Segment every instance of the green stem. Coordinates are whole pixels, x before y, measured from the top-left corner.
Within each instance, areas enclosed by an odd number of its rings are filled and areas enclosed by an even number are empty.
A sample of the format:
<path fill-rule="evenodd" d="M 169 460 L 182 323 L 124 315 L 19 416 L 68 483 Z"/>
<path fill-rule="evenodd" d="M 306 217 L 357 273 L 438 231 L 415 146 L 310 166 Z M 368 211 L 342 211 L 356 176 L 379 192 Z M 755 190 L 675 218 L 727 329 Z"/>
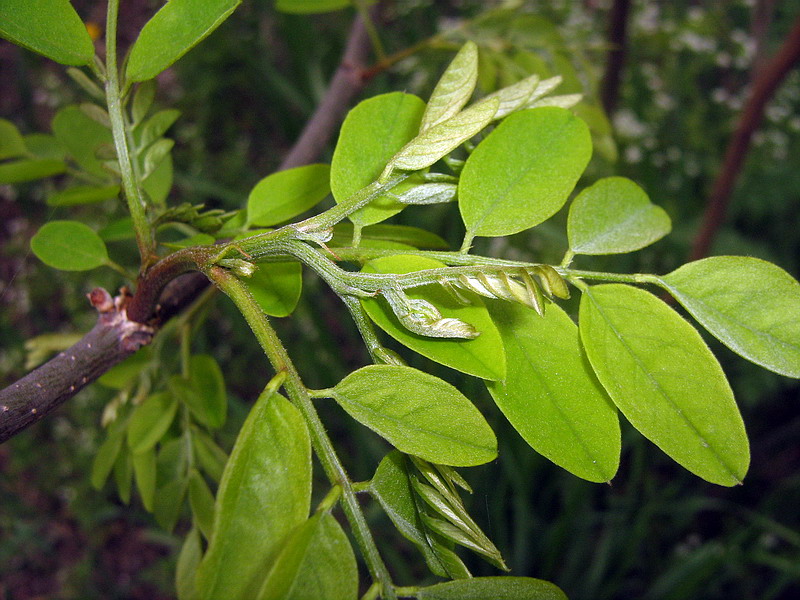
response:
<path fill-rule="evenodd" d="M 217 266 L 212 266 L 205 273 L 236 305 L 245 318 L 276 372 L 284 371 L 287 375 L 284 386 L 290 398 L 302 413 L 307 424 L 314 449 L 331 483 L 340 486 L 342 491 L 342 506 L 373 579 L 382 586 L 384 597 L 390 600 L 396 600 L 391 577 L 379 553 L 353 489 L 352 484 L 314 407 L 308 392 L 277 334 L 245 285 L 231 273 Z"/>
<path fill-rule="evenodd" d="M 152 229 L 146 214 L 146 204 L 131 159 L 123 110 L 117 61 L 117 27 L 119 0 L 109 0 L 108 4 L 106 32 L 106 82 L 105 86 L 108 112 L 111 123 L 112 132 L 119 163 L 123 189 L 132 219 L 143 270 L 147 268 L 155 256 L 155 241 Z"/>
<path fill-rule="evenodd" d="M 471 247 L 473 240 L 475 236 L 471 232 L 467 231 L 464 238 L 462 245 L 460 249 L 460 253 L 464 254 L 468 253 Z"/>
<path fill-rule="evenodd" d="M 626 274 L 578 270 L 563 268 L 556 269 L 567 279 L 581 279 L 600 280 L 620 283 L 643 284 L 651 284 L 660 285 L 661 281 L 658 276 L 650 274 L 641 274 L 637 273 L 631 274 Z"/>

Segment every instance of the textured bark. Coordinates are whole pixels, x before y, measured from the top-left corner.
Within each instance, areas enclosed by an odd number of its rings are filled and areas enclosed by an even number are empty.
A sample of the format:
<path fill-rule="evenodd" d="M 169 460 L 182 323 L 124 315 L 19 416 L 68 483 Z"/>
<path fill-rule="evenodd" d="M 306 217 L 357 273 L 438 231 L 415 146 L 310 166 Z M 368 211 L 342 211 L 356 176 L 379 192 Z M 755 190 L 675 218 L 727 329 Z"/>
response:
<path fill-rule="evenodd" d="M 757 130 L 763 118 L 765 107 L 787 75 L 800 59 L 800 17 L 798 17 L 782 46 L 759 74 L 753 84 L 753 88 L 737 124 L 735 131 L 728 145 L 721 169 L 712 189 L 706 208 L 701 227 L 695 239 L 689 260 L 696 260 L 707 256 L 716 235 L 724 222 L 727 210 L 735 184 L 748 152 L 753 133 Z"/>

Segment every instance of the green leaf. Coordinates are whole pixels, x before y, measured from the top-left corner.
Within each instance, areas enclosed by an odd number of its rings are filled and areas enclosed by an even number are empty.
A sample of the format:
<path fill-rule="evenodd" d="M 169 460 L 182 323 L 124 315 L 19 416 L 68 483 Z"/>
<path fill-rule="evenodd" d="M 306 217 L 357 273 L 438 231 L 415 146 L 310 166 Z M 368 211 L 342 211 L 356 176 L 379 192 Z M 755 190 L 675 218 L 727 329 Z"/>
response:
<path fill-rule="evenodd" d="M 492 98 L 477 103 L 452 117 L 431 127 L 411 140 L 391 158 L 383 173 L 387 173 L 394 169 L 405 170 L 420 170 L 430 166 L 482 131 L 493 119 L 499 105 L 499 99 Z"/>
<path fill-rule="evenodd" d="M 362 231 L 362 242 L 373 240 L 385 241 L 403 244 L 418 248 L 445 249 L 449 248 L 448 243 L 442 238 L 434 233 L 417 227 L 391 224 L 377 224 L 364 227 Z M 328 246 L 351 246 L 354 226 L 350 223 L 342 222 L 334 226 L 334 236 Z"/>
<path fill-rule="evenodd" d="M 63 108 L 57 112 L 52 121 L 52 129 L 56 138 L 80 166 L 89 173 L 105 179 L 109 179 L 109 174 L 96 154 L 100 146 L 113 147 L 113 139 L 111 131 L 90 118 L 77 106 L 71 105 Z"/>
<path fill-rule="evenodd" d="M 202 431 L 195 428 L 192 432 L 192 439 L 194 451 L 200 466 L 214 481 L 219 482 L 221 479 L 225 465 L 228 459 L 227 454 L 214 442 L 212 438 Z"/>
<path fill-rule="evenodd" d="M 51 206 L 68 206 L 95 203 L 118 197 L 120 192 L 120 187 L 117 185 L 100 187 L 94 186 L 85 186 L 80 185 L 70 187 L 50 195 L 47 199 L 47 204 Z"/>
<path fill-rule="evenodd" d="M 28 152 L 22 136 L 16 126 L 11 122 L 5 119 L 0 119 L 0 160 L 25 156 Z"/>
<path fill-rule="evenodd" d="M 154 498 L 153 515 L 159 526 L 168 532 L 172 532 L 175 527 L 183 509 L 188 483 L 186 476 L 184 475 L 176 479 L 171 480 L 158 487 Z"/>
<path fill-rule="evenodd" d="M 157 86 L 155 81 L 149 80 L 138 85 L 135 90 L 131 104 L 131 116 L 134 127 L 134 136 L 136 133 L 136 128 L 145 118 L 153 104 L 155 97 Z"/>
<path fill-rule="evenodd" d="M 28 182 L 63 173 L 66 171 L 66 166 L 61 160 L 45 159 L 23 159 L 6 162 L 0 164 L 0 184 L 12 184 Z"/>
<path fill-rule="evenodd" d="M 492 461 L 497 455 L 497 442 L 493 432 L 477 408 L 455 388 L 443 380 L 410 367 L 390 365 L 370 365 L 350 374 L 331 390 L 333 397 L 351 417 L 375 431 L 403 452 L 416 455 L 430 461 L 453 466 L 473 466 Z"/>
<path fill-rule="evenodd" d="M 198 233 L 173 242 L 162 242 L 163 245 L 169 248 L 178 249 L 204 245 L 210 245 L 214 243 L 215 239 L 213 236 L 203 233 Z"/>
<path fill-rule="evenodd" d="M 507 116 L 512 113 L 525 107 L 528 101 L 534 93 L 539 83 L 539 75 L 532 75 L 512 85 L 502 88 L 487 96 L 487 98 L 497 98 L 500 103 L 498 109 L 492 120 L 498 120 Z"/>
<path fill-rule="evenodd" d="M 290 220 L 316 205 L 330 193 L 330 166 L 326 164 L 311 164 L 274 173 L 259 181 L 249 194 L 247 206 L 247 226 L 271 226 Z"/>
<path fill-rule="evenodd" d="M 663 209 L 651 203 L 646 193 L 634 182 L 623 177 L 609 177 L 600 180 L 580 193 L 571 204 L 568 219 L 568 236 L 571 250 L 577 254 L 599 255 L 631 252 L 642 248 L 660 239 L 671 231 L 671 220 Z"/>
<path fill-rule="evenodd" d="M 110 222 L 110 223 L 98 231 L 98 235 L 106 242 L 111 242 L 134 239 L 135 235 L 133 228 L 132 217 L 124 217 Z"/>
<path fill-rule="evenodd" d="M 135 482 L 144 506 L 147 511 L 152 512 L 154 504 L 154 498 L 156 489 L 157 471 L 157 466 L 155 450 L 151 448 L 143 452 L 132 455 L 132 463 Z"/>
<path fill-rule="evenodd" d="M 134 141 L 138 151 L 141 152 L 163 136 L 181 115 L 180 111 L 176 109 L 168 109 L 159 111 L 137 126 L 133 130 Z"/>
<path fill-rule="evenodd" d="M 461 339 L 433 338 L 412 333 L 401 325 L 388 305 L 381 298 L 363 298 L 361 302 L 369 317 L 383 330 L 404 345 L 430 359 L 465 373 L 486 379 L 497 380 L 504 378 L 506 366 L 502 340 L 484 305 L 476 295 L 467 292 L 463 293 L 471 302 L 465 306 L 439 285 L 428 285 L 407 290 L 408 298 L 426 300 L 438 308 L 443 317 L 459 319 L 475 328 L 480 334 L 477 338 L 465 340 Z M 405 273 L 427 269 L 443 268 L 444 264 L 428 258 L 398 255 L 374 260 L 365 265 L 364 271 L 371 273 Z"/>
<path fill-rule="evenodd" d="M 209 539 L 213 528 L 214 516 L 214 497 L 208 487 L 204 479 L 196 469 L 192 469 L 189 474 L 188 487 L 188 493 L 190 505 L 194 518 L 194 522 L 206 538 Z"/>
<path fill-rule="evenodd" d="M 334 517 L 329 513 L 318 513 L 294 530 L 286 540 L 261 589 L 258 600 L 305 600 L 314 598 L 329 600 L 355 600 L 358 596 L 358 572 L 354 554 L 348 538 Z"/>
<path fill-rule="evenodd" d="M 105 244 L 98 234 L 82 223 L 74 221 L 51 221 L 40 228 L 31 240 L 31 248 L 34 254 L 47 265 L 57 269 L 69 271 L 79 271 L 90 270 L 104 264 L 109 260 Z"/>
<path fill-rule="evenodd" d="M 35 133 L 24 136 L 24 141 L 27 148 L 36 158 L 63 161 L 66 157 L 66 150 L 60 142 L 52 135 L 41 133 Z"/>
<path fill-rule="evenodd" d="M 376 96 L 361 102 L 352 109 L 344 120 L 332 160 L 330 185 L 335 201 L 340 203 L 377 179 L 392 156 L 417 134 L 425 106 L 424 102 L 414 95 L 396 92 Z M 360 226 L 370 225 L 386 219 L 400 211 L 404 207 L 386 194 L 349 216 L 350 220 Z M 393 194 L 400 194 L 412 184 L 405 182 L 393 188 Z"/>
<path fill-rule="evenodd" d="M 225 424 L 227 409 L 227 397 L 223 373 L 217 361 L 211 355 L 200 354 L 191 356 L 189 366 L 189 373 L 192 386 L 196 391 L 197 395 L 190 407 L 200 422 L 212 429 L 219 429 Z"/>
<path fill-rule="evenodd" d="M 277 0 L 275 8 L 279 11 L 287 13 L 300 14 L 323 13 L 338 10 L 346 7 L 351 4 L 351 0 Z"/>
<path fill-rule="evenodd" d="M 591 140 L 587 126 L 567 110 L 559 108 L 537 108 L 514 113 L 507 118 L 479 144 L 466 161 L 459 181 L 459 207 L 469 234 L 475 236 L 502 236 L 519 232 L 539 224 L 551 217 L 563 206 L 589 161 L 591 154 Z"/>
<path fill-rule="evenodd" d="M 157 456 L 157 489 L 154 500 L 153 514 L 158 524 L 168 532 L 173 530 L 182 512 L 188 484 L 188 467 L 190 446 L 187 445 L 185 437 L 180 438 L 174 438 L 162 443 Z"/>
<path fill-rule="evenodd" d="M 124 446 L 120 451 L 114 464 L 113 471 L 114 477 L 120 500 L 126 505 L 130 503 L 131 492 L 133 472 L 132 459 L 132 455 Z"/>
<path fill-rule="evenodd" d="M 419 600 L 486 600 L 490 598 L 494 600 L 567 600 L 567 596 L 556 586 L 549 582 L 531 578 L 504 576 L 502 577 L 481 577 L 445 582 L 421 588 L 417 591 L 416 596 Z"/>
<path fill-rule="evenodd" d="M 299 410 L 280 395 L 265 393 L 259 399 L 242 427 L 222 478 L 217 495 L 213 531 L 206 554 L 198 570 L 197 585 L 204 599 L 250 600 L 256 596 L 268 567 L 282 548 L 287 535 L 307 518 L 310 504 L 311 484 L 311 452 L 309 435 Z"/>
<path fill-rule="evenodd" d="M 148 147 L 144 155 L 143 162 L 142 177 L 145 179 L 151 175 L 170 153 L 175 144 L 174 140 L 167 138 L 161 138 Z"/>
<path fill-rule="evenodd" d="M 729 385 L 719 364 L 696 330 L 662 301 L 646 291 L 623 284 L 609 284 L 589 287 L 580 300 L 580 333 L 588 357 L 599 379 L 617 406 L 633 426 L 681 465 L 706 480 L 721 485 L 731 486 L 741 482 L 749 465 L 749 446 L 743 423 Z"/>
<path fill-rule="evenodd" d="M 111 471 L 124 442 L 125 438 L 125 429 L 121 420 L 117 420 L 109 428 L 106 438 L 100 446 L 95 456 L 92 464 L 91 479 L 91 483 L 94 488 L 98 490 L 102 488 L 106 481 Z"/>
<path fill-rule="evenodd" d="M 249 277 L 243 280 L 263 311 L 268 315 L 278 317 L 284 317 L 290 315 L 297 305 L 302 291 L 302 265 L 297 262 L 277 262 L 273 263 L 260 263 L 256 271 Z"/>
<path fill-rule="evenodd" d="M 196 600 L 200 597 L 195 585 L 195 579 L 196 571 L 202 557 L 202 549 L 200 533 L 197 528 L 193 528 L 187 535 L 181 548 L 177 561 L 175 580 L 175 584 L 178 600 Z"/>
<path fill-rule="evenodd" d="M 173 175 L 173 163 L 171 154 L 167 154 L 148 176 L 143 181 L 142 186 L 150 200 L 156 205 L 163 206 L 167 198 L 172 187 Z"/>
<path fill-rule="evenodd" d="M 467 41 L 462 47 L 439 80 L 427 104 L 420 126 L 420 133 L 458 114 L 467 103 L 472 95 L 477 81 L 478 67 L 478 52 L 477 45 L 471 41 Z"/>
<path fill-rule="evenodd" d="M 128 445 L 133 453 L 140 453 L 151 449 L 160 440 L 170 427 L 177 411 L 177 403 L 171 394 L 164 392 L 160 392 L 151 395 L 135 409 L 131 416 L 127 437 Z"/>
<path fill-rule="evenodd" d="M 577 326 L 557 304 L 550 305 L 542 318 L 530 309 L 518 304 L 495 302 L 488 307 L 503 337 L 508 365 L 506 379 L 495 382 L 487 382 L 487 386 L 497 405 L 522 437 L 538 452 L 575 475 L 594 482 L 610 481 L 618 469 L 621 442 L 617 411 L 606 395 L 583 355 Z"/>
<path fill-rule="evenodd" d="M 732 350 L 747 359 L 777 373 L 798 379 L 800 374 L 800 284 L 786 272 L 774 264 L 754 258 L 722 256 L 708 258 L 686 264 L 661 279 L 664 286 L 700 324 Z"/>
<path fill-rule="evenodd" d="M 454 553 L 426 533 L 425 527 L 420 518 L 420 510 L 412 490 L 407 458 L 398 451 L 392 451 L 381 461 L 370 483 L 370 492 L 379 502 L 399 532 L 422 552 L 428 566 L 433 573 L 442 577 L 454 577 L 470 576 L 465 567 Z"/>
<path fill-rule="evenodd" d="M 146 23 L 130 50 L 126 71 L 127 81 L 136 82 L 151 79 L 166 69 L 217 28 L 233 11 L 242 0 L 170 0 Z"/>
<path fill-rule="evenodd" d="M 0 36 L 16 44 L 41 54 L 61 64 L 78 66 L 90 64 L 94 58 L 94 46 L 84 24 L 68 0 L 3 0 L 0 4 Z"/>

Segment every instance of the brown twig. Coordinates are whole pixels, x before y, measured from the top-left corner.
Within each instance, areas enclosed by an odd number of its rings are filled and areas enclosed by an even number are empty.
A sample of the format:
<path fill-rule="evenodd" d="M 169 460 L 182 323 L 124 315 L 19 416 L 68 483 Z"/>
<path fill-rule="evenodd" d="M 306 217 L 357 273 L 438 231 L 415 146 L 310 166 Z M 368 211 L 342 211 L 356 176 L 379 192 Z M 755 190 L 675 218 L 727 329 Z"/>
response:
<path fill-rule="evenodd" d="M 356 95 L 362 90 L 367 81 L 365 74 L 370 45 L 369 38 L 363 19 L 359 16 L 354 21 L 343 56 L 324 97 L 305 126 L 299 138 L 281 163 L 279 169 L 283 170 L 311 163 L 316 160 L 337 128 Z"/>
<path fill-rule="evenodd" d="M 139 281 L 136 294 L 108 305 L 104 301 L 111 298 L 103 289 L 93 292 L 92 304 L 108 309 L 100 313 L 97 324 L 79 342 L 19 380 L 0 391 L 0 444 L 42 418 L 112 367 L 126 358 L 142 345 L 147 344 L 163 323 L 189 306 L 209 284 L 201 273 L 184 273 L 192 267 L 187 261 L 174 261 L 175 254 L 168 256 L 175 264 L 158 263 L 149 269 L 143 280 Z M 298 140 L 281 165 L 281 170 L 315 161 L 333 135 L 352 100 L 363 88 L 367 80 L 363 75 L 369 50 L 369 39 L 359 17 L 352 27 L 343 58 L 322 101 L 315 111 Z M 129 337 L 132 331 L 138 332 L 134 337 Z"/>
<path fill-rule="evenodd" d="M 697 260 L 708 255 L 710 248 L 717 233 L 723 224 L 735 184 L 748 152 L 752 136 L 762 121 L 765 107 L 787 75 L 800 58 L 800 17 L 798 17 L 781 47 L 763 69 L 754 82 L 750 96 L 747 101 L 725 153 L 723 164 L 715 182 L 706 207 L 701 227 L 695 239 L 689 260 Z"/>
<path fill-rule="evenodd" d="M 627 27 L 631 4 L 630 0 L 615 0 L 609 15 L 609 22 L 607 35 L 609 46 L 608 58 L 600 92 L 601 101 L 606 114 L 610 116 L 615 112 L 619 96 L 620 83 L 627 52 Z"/>

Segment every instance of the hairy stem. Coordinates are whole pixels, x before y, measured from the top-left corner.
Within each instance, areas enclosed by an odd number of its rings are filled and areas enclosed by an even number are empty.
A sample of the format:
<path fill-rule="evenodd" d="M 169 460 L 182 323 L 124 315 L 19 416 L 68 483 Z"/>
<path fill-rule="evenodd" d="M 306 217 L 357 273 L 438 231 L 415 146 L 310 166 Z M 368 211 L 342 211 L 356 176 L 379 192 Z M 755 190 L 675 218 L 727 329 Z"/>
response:
<path fill-rule="evenodd" d="M 122 106 L 122 100 L 117 62 L 117 50 L 116 41 L 119 0 L 108 0 L 106 40 L 106 57 L 107 77 L 105 86 L 107 105 L 115 147 L 119 163 L 123 189 L 132 220 L 142 264 L 141 271 L 146 270 L 155 257 L 155 241 L 153 231 L 146 214 L 146 203 L 131 159 L 126 126 Z"/>
<path fill-rule="evenodd" d="M 372 577 L 382 586 L 384 598 L 395 600 L 394 590 L 390 575 L 379 553 L 349 478 L 317 413 L 309 394 L 277 334 L 245 285 L 227 270 L 215 266 L 207 270 L 207 275 L 236 305 L 245 318 L 276 372 L 287 372 L 284 386 L 290 398 L 302 413 L 308 427 L 314 449 L 331 483 L 340 487 L 342 492 L 342 506 Z"/>

